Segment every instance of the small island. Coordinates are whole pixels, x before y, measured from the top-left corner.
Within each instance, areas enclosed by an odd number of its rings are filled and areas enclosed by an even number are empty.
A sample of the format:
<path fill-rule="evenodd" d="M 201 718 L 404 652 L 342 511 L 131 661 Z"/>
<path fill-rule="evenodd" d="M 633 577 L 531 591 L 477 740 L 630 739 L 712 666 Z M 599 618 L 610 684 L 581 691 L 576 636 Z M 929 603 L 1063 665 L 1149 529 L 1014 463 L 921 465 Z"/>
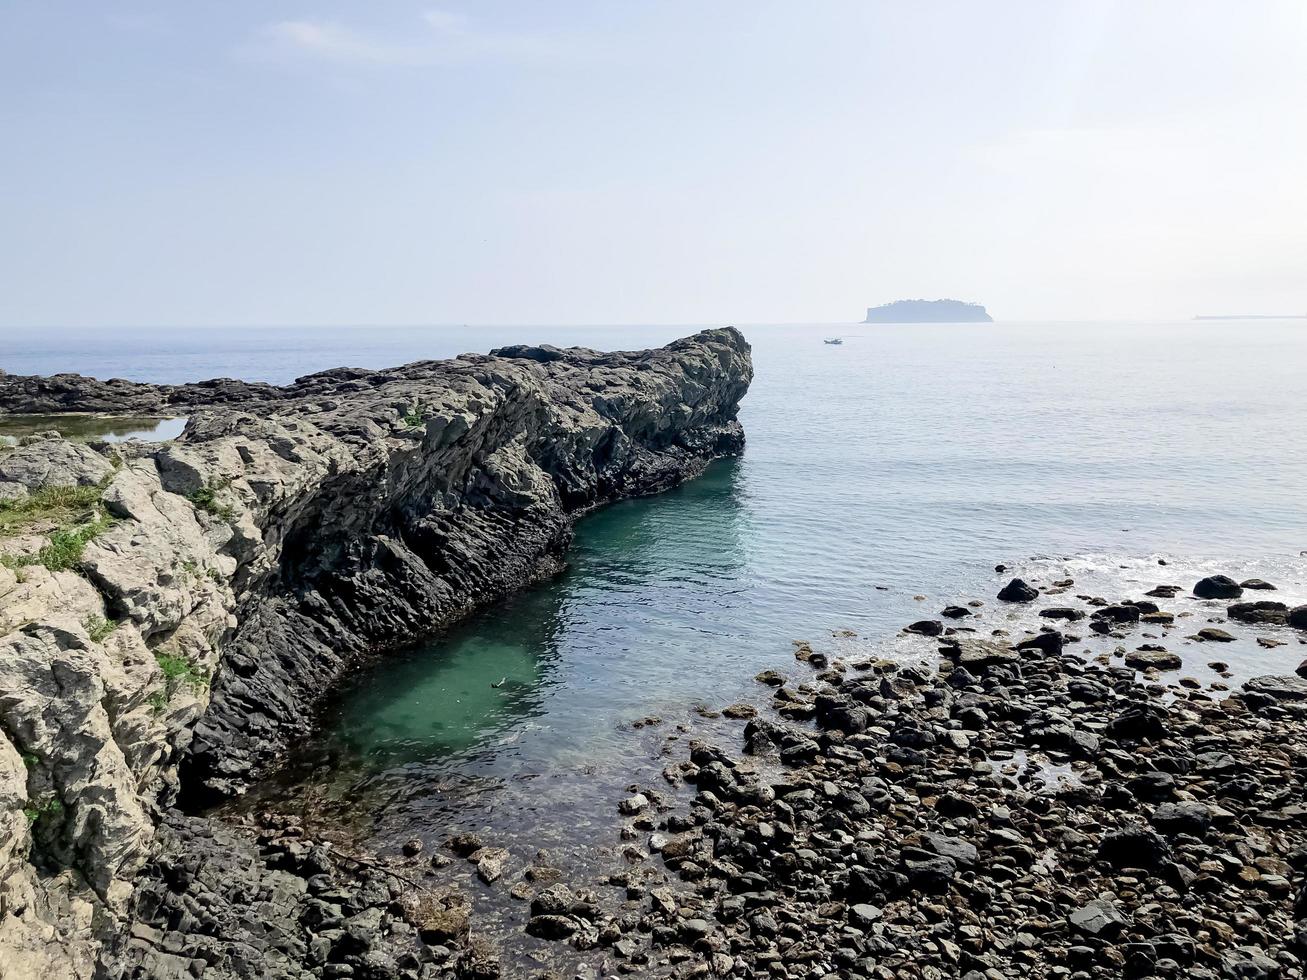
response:
<path fill-rule="evenodd" d="M 993 319 L 982 305 L 948 299 L 934 300 L 901 300 L 880 306 L 868 308 L 865 323 L 932 323 L 993 322 Z"/>

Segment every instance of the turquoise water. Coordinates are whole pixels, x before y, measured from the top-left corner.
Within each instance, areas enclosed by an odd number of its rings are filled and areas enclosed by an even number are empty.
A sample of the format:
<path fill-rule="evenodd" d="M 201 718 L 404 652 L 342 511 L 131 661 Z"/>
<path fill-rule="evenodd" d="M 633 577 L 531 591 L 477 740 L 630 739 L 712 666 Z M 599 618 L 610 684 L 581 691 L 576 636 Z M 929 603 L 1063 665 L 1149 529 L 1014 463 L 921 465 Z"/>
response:
<path fill-rule="evenodd" d="M 539 843 L 575 841 L 641 771 L 657 772 L 663 737 L 693 717 L 693 706 L 718 707 L 754 693 L 753 674 L 768 667 L 793 667 L 792 639 L 839 651 L 926 655 L 930 646 L 897 636 L 898 628 L 960 598 L 993 598 L 1001 561 L 1038 575 L 1071 574 L 1086 590 L 1113 597 L 1219 570 L 1278 582 L 1288 597 L 1307 602 L 1307 406 L 1307 328 L 1290 322 L 1171 324 L 824 325 L 744 327 L 755 349 L 756 381 L 742 408 L 748 449 L 671 494 L 612 506 L 580 522 L 569 570 L 355 680 L 326 708 L 322 735 L 268 792 L 299 794 L 317 808 L 352 812 L 382 841 L 442 836 L 455 826 L 517 830 Z M 16 372 L 66 370 L 175 382 L 220 374 L 275 381 L 338 364 L 377 366 L 520 341 L 630 348 L 665 342 L 692 327 L 301 330 L 160 338 L 147 332 L 101 337 L 73 334 L 0 350 L 0 367 Z M 1219 651 L 1240 676 L 1296 665 L 1302 648 L 1267 651 L 1238 644 Z M 664 719 L 660 726 L 632 727 L 647 715 Z"/>

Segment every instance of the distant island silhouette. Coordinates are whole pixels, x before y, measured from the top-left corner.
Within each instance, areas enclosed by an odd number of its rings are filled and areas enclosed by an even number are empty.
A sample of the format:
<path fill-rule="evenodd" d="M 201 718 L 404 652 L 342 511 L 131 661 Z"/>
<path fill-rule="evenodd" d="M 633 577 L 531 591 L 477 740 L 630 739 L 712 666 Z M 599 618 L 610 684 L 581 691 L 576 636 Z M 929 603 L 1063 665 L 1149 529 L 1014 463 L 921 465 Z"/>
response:
<path fill-rule="evenodd" d="M 967 322 L 993 322 L 993 318 L 989 315 L 984 306 L 950 299 L 930 300 L 901 300 L 880 306 L 868 308 L 865 323 L 944 323 Z"/>

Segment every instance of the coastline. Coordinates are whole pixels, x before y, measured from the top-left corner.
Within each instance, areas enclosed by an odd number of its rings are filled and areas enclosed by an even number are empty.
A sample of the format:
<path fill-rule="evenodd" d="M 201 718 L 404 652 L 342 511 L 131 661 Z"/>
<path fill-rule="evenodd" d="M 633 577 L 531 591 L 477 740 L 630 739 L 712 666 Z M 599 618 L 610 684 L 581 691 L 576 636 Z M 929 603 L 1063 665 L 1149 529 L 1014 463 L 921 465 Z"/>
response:
<path fill-rule="evenodd" d="M 376 504 L 382 469 L 336 468 L 352 481 L 314 490 L 317 470 L 297 484 L 272 456 L 260 456 L 198 407 L 195 427 L 180 443 L 111 450 L 47 439 L 40 450 L 86 466 L 118 531 L 88 542 L 90 579 L 66 570 L 48 576 L 66 604 L 55 623 L 72 653 L 58 661 L 96 670 L 109 687 L 110 737 L 145 764 L 140 824 L 135 853 L 109 881 L 114 919 L 98 953 L 61 927 L 105 899 L 78 892 L 77 871 L 40 869 L 28 898 L 6 898 L 0 941 L 27 972 L 64 969 L 39 958 L 56 947 L 85 957 L 71 968 L 114 976 L 398 976 L 408 978 L 630 973 L 657 976 L 880 976 L 1093 969 L 1085 949 L 1131 974 L 1161 964 L 1243 975 L 1261 961 L 1210 925 L 1157 934 L 1139 899 L 1229 902 L 1254 887 L 1258 916 L 1293 934 L 1302 870 L 1289 858 L 1300 843 L 1300 779 L 1275 792 L 1273 775 L 1259 775 L 1248 799 L 1223 803 L 1224 773 L 1202 771 L 1195 739 L 1220 739 L 1296 780 L 1302 739 L 1297 679 L 1230 693 L 1220 670 L 1176 675 L 1169 665 L 1222 655 L 1221 641 L 1191 639 L 1205 628 L 1293 644 L 1267 653 L 1281 662 L 1304 636 L 1286 625 L 1225 623 L 1232 602 L 1191 598 L 1159 565 L 1153 582 L 1094 597 L 1060 577 L 1034 573 L 1033 604 L 963 598 L 894 638 L 892 655 L 851 654 L 844 635 L 795 646 L 795 659 L 763 673 L 756 689 L 771 696 L 628 722 L 632 738 L 658 741 L 665 774 L 631 772 L 608 820 L 585 820 L 592 861 L 579 861 L 488 821 L 483 829 L 366 846 L 345 827 L 265 807 L 197 816 L 169 808 L 189 776 L 176 770 L 210 690 L 188 675 L 165 680 L 163 713 L 144 700 L 159 684 L 158 642 L 176 637 L 175 617 L 211 628 L 248 615 L 266 582 L 255 561 L 222 563 L 228 528 L 251 520 L 285 554 L 299 503 L 315 496 L 340 498 L 337 510 L 307 508 L 330 541 L 347 539 L 365 524 L 327 522 Z M 703 459 L 729 445 L 736 429 L 712 412 L 690 428 L 669 466 L 637 467 L 638 478 L 618 486 L 655 490 L 695 474 Z M 37 808 L 69 785 L 38 765 L 8 798 L 35 811 L 32 835 L 54 860 L 69 816 Z M 1117 867 L 1098 858 L 1106 825 L 1141 826 L 1164 842 L 1167 863 Z M 102 553 L 151 557 L 177 588 L 113 592 L 114 568 Z M 1235 817 L 1213 816 L 1195 845 L 1164 829 L 1157 807 L 1210 801 Z M 239 421 L 282 452 L 329 442 L 285 441 L 282 409 Z M 199 476 L 145 493 L 167 520 L 145 520 L 139 481 L 147 467 Z M 267 496 L 211 479 L 234 448 L 252 491 L 277 474 L 284 489 Z M 132 597 L 134 615 L 103 637 L 79 613 L 112 608 L 115 595 Z M 1165 739 L 1108 732 L 1120 715 L 1134 710 L 1173 728 Z M 1068 917 L 1112 890 L 1103 934 L 1088 934 Z M 1145 799 L 1130 783 L 1154 769 L 1174 776 L 1170 799 Z M 1284 974 L 1299 947 L 1256 935 L 1253 945 Z M 525 347 L 516 353 L 552 377 L 570 353 Z M 1062 839 L 1039 823 L 1052 812 L 1087 840 Z M 562 509 L 568 522 L 604 501 L 580 494 Z M 336 684 L 378 650 L 363 646 L 340 664 Z M 415 434 L 403 419 L 385 438 L 408 450 Z M 987 925 L 947 915 L 951 907 L 982 907 Z M 356 372 L 326 372 L 342 390 L 364 379 Z M 44 634 L 40 616 L 16 633 L 23 643 Z M 1279 743 L 1257 743 L 1268 728 L 1294 752 L 1286 768 Z M 1201 868 L 1232 852 L 1243 870 Z M 233 653 L 222 633 L 207 649 L 222 659 Z M 964 800 L 956 814 L 938 808 L 947 792 Z M 1059 619 L 1028 615 L 1044 606 L 1071 610 Z M 109 846 L 81 866 L 109 868 Z M 385 402 L 393 418 L 413 408 L 410 400 Z M 1249 592 L 1244 601 L 1283 599 L 1277 591 Z M 103 809 L 118 819 L 131 814 L 130 801 Z M 995 805 L 1012 811 L 1005 824 L 987 816 Z M 339 449 L 360 457 L 370 449 L 348 441 Z M 330 398 L 315 386 L 311 414 Z M 1218 908 L 1208 918 L 1245 927 Z M 160 535 L 195 526 L 181 540 Z M 1289 810 L 1279 824 L 1259 816 Z M 236 771 L 242 784 L 262 769 Z"/>
<path fill-rule="evenodd" d="M 520 862 L 510 896 L 522 905 L 526 934 L 574 948 L 551 965 L 562 974 L 584 965 L 642 976 L 734 976 L 851 977 L 1036 975 L 1250 977 L 1293 976 L 1307 940 L 1307 809 L 1303 808 L 1307 736 L 1307 678 L 1292 675 L 1255 677 L 1237 690 L 1202 684 L 1179 670 L 1197 658 L 1219 664 L 1225 636 L 1253 634 L 1265 647 L 1307 653 L 1307 607 L 1297 606 L 1299 628 L 1288 626 L 1271 590 L 1215 601 L 1160 587 L 1154 599 L 1077 596 L 1065 579 L 1024 600 L 1042 605 L 1044 629 L 1012 629 L 1006 603 L 974 600 L 907 627 L 927 650 L 917 662 L 835 658 L 796 640 L 797 671 L 766 670 L 755 679 L 772 700 L 721 706 L 732 732 L 684 724 L 665 740 L 663 782 L 638 784 L 614 806 L 622 853 L 605 880 L 544 880 L 536 863 Z M 513 843 L 485 834 L 469 865 Z"/>
<path fill-rule="evenodd" d="M 709 460 L 739 451 L 744 435 L 734 415 L 752 374 L 747 341 L 735 330 L 710 330 L 654 350 L 605 354 L 585 349 L 519 347 L 375 372 L 341 369 L 309 376 L 282 390 L 222 381 L 186 387 L 190 422 L 175 442 L 110 446 L 36 434 L 0 456 L 6 533 L 0 579 L 0 802 L 7 846 L 0 853 L 0 964 L 21 974 L 126 975 L 176 948 L 151 946 L 143 921 L 154 868 L 175 887 L 161 842 L 197 839 L 172 832 L 171 806 L 239 793 L 308 730 L 314 704 L 361 658 L 404 644 L 561 568 L 576 516 L 612 500 L 660 491 L 696 475 Z M 100 411 L 120 385 L 65 375 L 54 386 L 60 409 Z M 46 378 L 0 377 L 0 405 L 45 405 Z M 179 403 L 176 390 L 125 382 L 131 412 Z M 299 977 L 305 965 L 260 942 L 259 967 Z M 218 976 L 246 969 L 234 961 L 221 968 L 197 954 L 166 968 L 183 972 L 204 959 Z M 228 899 L 236 918 L 207 926 L 239 931 L 240 879 Z M 258 848 L 245 854 L 252 882 L 263 881 Z M 252 955 L 234 932 L 222 957 Z M 296 907 L 305 896 L 283 881 L 278 894 Z"/>

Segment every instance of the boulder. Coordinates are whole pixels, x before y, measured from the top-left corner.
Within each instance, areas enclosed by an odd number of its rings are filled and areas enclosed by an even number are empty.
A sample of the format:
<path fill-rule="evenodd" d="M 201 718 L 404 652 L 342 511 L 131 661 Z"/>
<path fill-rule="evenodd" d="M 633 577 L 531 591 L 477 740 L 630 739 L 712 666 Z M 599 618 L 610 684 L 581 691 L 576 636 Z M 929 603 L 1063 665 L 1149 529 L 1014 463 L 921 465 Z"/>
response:
<path fill-rule="evenodd" d="M 1059 619 L 1071 622 L 1079 621 L 1085 618 L 1085 611 L 1071 607 L 1050 607 L 1042 610 L 1038 613 L 1041 617 L 1053 619 Z"/>
<path fill-rule="evenodd" d="M 1126 665 L 1138 670 L 1146 670 L 1151 668 L 1159 670 L 1178 670 L 1182 665 L 1182 658 L 1177 654 L 1163 650 L 1146 650 L 1140 649 L 1126 654 L 1124 658 Z"/>
<path fill-rule="evenodd" d="M 1227 608 L 1227 615 L 1232 619 L 1251 624 L 1278 625 L 1286 625 L 1289 609 L 1285 603 L 1274 601 L 1262 600 L 1257 601 L 1234 603 Z"/>
<path fill-rule="evenodd" d="M 990 667 L 1014 664 L 1020 662 L 1020 654 L 1008 644 L 991 640 L 987 640 L 971 637 L 955 637 L 947 644 L 941 647 L 941 652 L 953 659 L 959 667 L 974 672 L 981 672 Z"/>
<path fill-rule="evenodd" d="M 1197 582 L 1193 589 L 1193 593 L 1196 597 L 1204 599 L 1231 599 L 1240 597 L 1243 591 L 1242 587 L 1233 579 L 1228 576 L 1220 574 L 1204 578 Z"/>
<path fill-rule="evenodd" d="M 1263 675 L 1251 679 L 1245 683 L 1244 690 L 1262 695 L 1278 701 L 1294 701 L 1307 700 L 1307 677 L 1288 675 Z"/>
<path fill-rule="evenodd" d="M 1039 592 L 1023 580 L 1019 578 L 1014 578 L 998 592 L 997 598 L 1002 601 L 1018 603 L 1031 602 L 1038 598 Z"/>
<path fill-rule="evenodd" d="M 1053 657 L 1061 653 L 1065 644 L 1065 637 L 1061 632 L 1054 630 L 1046 630 L 1035 635 L 1021 640 L 1016 643 L 1016 650 L 1038 650 Z"/>
<path fill-rule="evenodd" d="M 913 623 L 906 627 L 905 631 L 910 633 L 933 637 L 942 635 L 944 629 L 943 624 L 938 621 L 932 620 L 922 620 Z"/>

